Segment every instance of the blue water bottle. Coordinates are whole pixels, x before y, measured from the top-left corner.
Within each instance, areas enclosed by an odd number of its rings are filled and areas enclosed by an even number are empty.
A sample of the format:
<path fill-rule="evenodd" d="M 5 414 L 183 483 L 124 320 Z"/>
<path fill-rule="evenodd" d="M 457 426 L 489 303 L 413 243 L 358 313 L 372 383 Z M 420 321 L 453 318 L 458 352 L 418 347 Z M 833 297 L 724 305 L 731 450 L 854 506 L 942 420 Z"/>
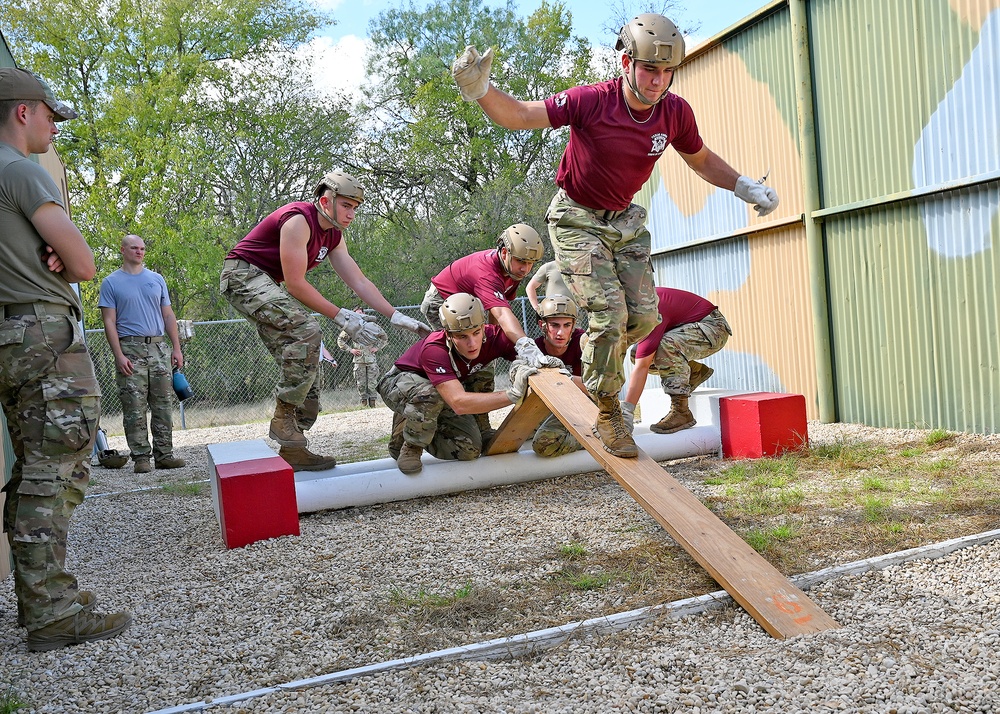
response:
<path fill-rule="evenodd" d="M 175 366 L 173 369 L 173 388 L 179 400 L 182 401 L 193 396 L 193 392 L 184 374 Z"/>

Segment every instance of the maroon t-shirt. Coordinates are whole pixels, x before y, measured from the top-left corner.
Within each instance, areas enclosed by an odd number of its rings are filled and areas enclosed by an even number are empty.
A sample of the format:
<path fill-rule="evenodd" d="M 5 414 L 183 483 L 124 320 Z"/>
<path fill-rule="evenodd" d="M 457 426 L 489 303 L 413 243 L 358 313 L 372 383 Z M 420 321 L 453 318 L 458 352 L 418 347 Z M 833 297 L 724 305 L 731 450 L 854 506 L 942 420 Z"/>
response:
<path fill-rule="evenodd" d="M 575 328 L 569 342 L 565 353 L 559 357 L 574 376 L 578 377 L 582 376 L 582 355 L 581 338 L 585 332 L 580 328 Z M 536 344 L 544 354 L 550 355 L 544 336 L 535 339 Z"/>
<path fill-rule="evenodd" d="M 462 292 L 471 294 L 480 299 L 486 311 L 496 307 L 509 307 L 509 302 L 515 295 L 521 281 L 510 278 L 504 271 L 496 249 L 488 249 L 468 255 L 453 262 L 430 280 L 444 299 L 456 293 Z"/>
<path fill-rule="evenodd" d="M 452 350 L 450 355 L 445 331 L 436 331 L 415 343 L 394 363 L 399 370 L 417 373 L 427 378 L 434 386 L 453 379 L 463 380 L 501 356 L 512 362 L 517 356 L 515 346 L 506 336 L 501 328 L 487 323 L 484 327 L 484 342 L 479 354 L 474 360 L 466 361 L 456 350 Z"/>
<path fill-rule="evenodd" d="M 262 270 L 280 284 L 284 279 L 280 258 L 280 230 L 284 223 L 295 215 L 304 215 L 309 226 L 310 236 L 307 245 L 307 270 L 311 270 L 321 264 L 331 250 L 337 247 L 342 239 L 341 231 L 335 228 L 325 230 L 319 225 L 318 213 L 315 204 L 308 202 L 294 202 L 279 208 L 266 217 L 227 254 L 226 259 L 243 259 Z"/>
<path fill-rule="evenodd" d="M 636 358 L 646 357 L 655 354 L 664 333 L 669 330 L 681 325 L 698 322 L 717 308 L 714 304 L 696 294 L 677 289 L 657 287 L 656 291 L 658 296 L 658 311 L 662 320 L 652 332 L 639 342 L 636 348 Z"/>
<path fill-rule="evenodd" d="M 623 77 L 596 84 L 576 86 L 544 100 L 549 122 L 553 128 L 570 125 L 570 138 L 559 165 L 556 182 L 576 202 L 597 210 L 624 210 L 649 178 L 657 161 L 668 145 L 685 154 L 695 154 L 703 145 L 692 109 L 685 100 L 671 93 L 650 109 L 629 113 L 622 91 Z"/>

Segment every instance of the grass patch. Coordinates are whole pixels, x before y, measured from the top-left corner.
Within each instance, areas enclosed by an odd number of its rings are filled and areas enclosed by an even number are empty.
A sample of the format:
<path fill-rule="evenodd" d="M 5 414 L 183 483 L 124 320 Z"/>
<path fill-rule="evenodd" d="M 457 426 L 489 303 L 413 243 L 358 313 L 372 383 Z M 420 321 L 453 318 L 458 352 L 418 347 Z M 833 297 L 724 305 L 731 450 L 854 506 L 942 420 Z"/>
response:
<path fill-rule="evenodd" d="M 20 697 L 12 684 L 9 684 L 4 687 L 0 688 L 0 714 L 12 714 L 26 707 L 27 703 L 23 700 Z"/>
<path fill-rule="evenodd" d="M 883 466 L 886 460 L 887 451 L 884 446 L 864 441 L 853 441 L 840 440 L 827 444 L 814 445 L 803 451 L 803 459 L 809 459 L 825 468 L 830 468 L 843 471 L 851 471 L 877 468 Z"/>
<path fill-rule="evenodd" d="M 890 488 L 882 477 L 877 475 L 864 475 L 861 480 L 862 488 L 867 491 L 885 492 L 890 490 Z"/>
<path fill-rule="evenodd" d="M 561 544 L 558 548 L 559 555 L 568 560 L 577 560 L 583 558 L 588 553 L 584 545 L 580 543 L 573 542 L 569 543 Z"/>
<path fill-rule="evenodd" d="M 927 434 L 924 441 L 929 446 L 934 446 L 950 440 L 954 438 L 955 434 L 942 429 L 934 429 Z"/>
<path fill-rule="evenodd" d="M 185 497 L 196 496 L 201 495 L 206 489 L 207 484 L 202 482 L 187 482 L 183 483 L 175 483 L 165 484 L 161 486 L 161 491 L 169 495 Z"/>
<path fill-rule="evenodd" d="M 601 589 L 607 586 L 612 580 L 614 576 L 610 573 L 601 571 L 593 573 L 591 572 L 564 572 L 559 575 L 574 589 L 581 591 L 588 591 Z"/>
<path fill-rule="evenodd" d="M 874 496 L 866 496 L 861 499 L 862 515 L 865 522 L 872 523 L 879 523 L 887 521 L 889 518 L 891 503 L 888 499 Z"/>

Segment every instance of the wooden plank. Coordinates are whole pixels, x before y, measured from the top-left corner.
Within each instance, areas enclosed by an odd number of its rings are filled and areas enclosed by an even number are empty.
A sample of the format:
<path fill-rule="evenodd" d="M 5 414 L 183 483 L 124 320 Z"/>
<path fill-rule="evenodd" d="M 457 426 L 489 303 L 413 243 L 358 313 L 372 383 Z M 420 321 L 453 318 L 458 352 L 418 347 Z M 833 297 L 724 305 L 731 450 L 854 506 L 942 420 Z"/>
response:
<path fill-rule="evenodd" d="M 537 394 L 529 390 L 521 405 L 510 411 L 483 453 L 488 456 L 517 452 L 525 441 L 532 436 L 537 428 L 546 417 L 551 413 L 548 407 Z"/>
<path fill-rule="evenodd" d="M 822 631 L 840 626 L 766 560 L 746 543 L 692 494 L 640 449 L 638 459 L 623 459 L 606 452 L 600 440 L 593 436 L 590 428 L 596 421 L 597 409 L 568 378 L 554 370 L 543 370 L 529 378 L 531 388 L 591 454 L 723 588 L 773 636 L 783 638 Z"/>

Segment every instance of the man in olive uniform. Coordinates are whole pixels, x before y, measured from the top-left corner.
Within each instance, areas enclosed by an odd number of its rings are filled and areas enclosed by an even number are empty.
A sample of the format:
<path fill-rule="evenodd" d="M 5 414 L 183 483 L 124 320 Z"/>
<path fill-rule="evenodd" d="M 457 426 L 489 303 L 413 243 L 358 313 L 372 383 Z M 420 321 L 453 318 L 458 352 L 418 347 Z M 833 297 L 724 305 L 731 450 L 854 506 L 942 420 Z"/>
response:
<path fill-rule="evenodd" d="M 5 485 L 4 528 L 12 551 L 19 624 L 28 629 L 27 646 L 30 651 L 43 651 L 116 636 L 132 623 L 128 613 L 105 615 L 94 612 L 95 594 L 80 590 L 76 578 L 65 570 L 68 527 L 74 508 L 83 501 L 90 476 L 90 456 L 100 416 L 100 391 L 81 330 L 82 304 L 71 283 L 92 279 L 97 274 L 92 251 L 67 214 L 55 182 L 29 155 L 45 153 L 58 131 L 55 122 L 75 118 L 77 113 L 54 98 L 48 87 L 28 71 L 0 67 L 0 247 L 5 258 L 0 263 L 0 395 L 15 457 L 9 482 Z"/>
<path fill-rule="evenodd" d="M 388 341 L 387 336 L 376 345 L 366 345 L 352 341 L 346 331 L 340 331 L 337 342 L 339 348 L 351 354 L 353 358 L 354 374 L 359 394 L 361 406 L 376 407 L 377 386 L 380 374 L 377 359 L 375 355 L 377 351 L 385 346 Z M 364 310 L 359 307 L 354 311 L 363 314 Z"/>

